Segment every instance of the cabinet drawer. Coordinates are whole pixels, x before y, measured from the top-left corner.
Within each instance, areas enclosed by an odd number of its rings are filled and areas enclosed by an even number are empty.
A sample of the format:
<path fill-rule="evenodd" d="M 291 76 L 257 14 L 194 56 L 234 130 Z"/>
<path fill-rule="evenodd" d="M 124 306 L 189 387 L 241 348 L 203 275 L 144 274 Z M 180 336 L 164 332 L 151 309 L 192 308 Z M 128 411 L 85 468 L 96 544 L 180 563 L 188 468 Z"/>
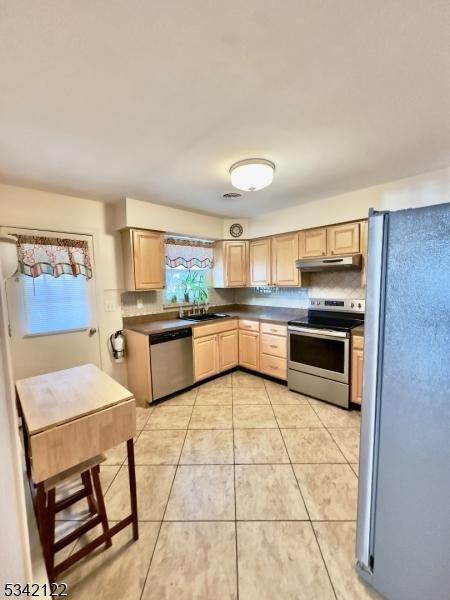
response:
<path fill-rule="evenodd" d="M 222 321 L 218 323 L 217 322 L 212 324 L 197 326 L 193 327 L 193 337 L 196 338 L 205 336 L 209 335 L 213 335 L 227 331 L 237 329 L 237 319 L 232 319 L 230 320 Z"/>
<path fill-rule="evenodd" d="M 277 357 L 283 358 L 287 358 L 287 341 L 285 337 L 278 336 L 270 334 L 263 333 L 261 336 L 261 352 L 265 354 Z"/>
<path fill-rule="evenodd" d="M 353 336 L 353 348 L 358 349 L 363 349 L 364 345 L 364 337 L 358 335 L 359 336 L 354 335 L 356 336 Z"/>
<path fill-rule="evenodd" d="M 242 319 L 240 319 L 239 322 L 239 329 L 245 330 L 248 331 L 259 332 L 260 325 L 259 321 L 254 321 Z"/>
<path fill-rule="evenodd" d="M 270 334 L 281 336 L 287 336 L 287 326 L 283 325 L 279 325 L 271 323 L 263 323 L 265 322 L 261 323 L 261 333 L 265 333 Z"/>
<path fill-rule="evenodd" d="M 271 376 L 286 380 L 287 378 L 287 362 L 286 358 L 281 358 L 264 354 L 260 354 L 260 371 Z"/>

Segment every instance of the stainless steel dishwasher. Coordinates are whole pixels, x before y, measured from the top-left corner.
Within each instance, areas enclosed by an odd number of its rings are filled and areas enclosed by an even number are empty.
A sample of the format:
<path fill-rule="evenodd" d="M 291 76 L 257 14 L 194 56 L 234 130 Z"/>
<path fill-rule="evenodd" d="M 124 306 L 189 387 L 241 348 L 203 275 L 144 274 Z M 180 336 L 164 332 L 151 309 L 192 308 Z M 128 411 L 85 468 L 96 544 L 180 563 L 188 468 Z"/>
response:
<path fill-rule="evenodd" d="M 150 340 L 150 349 L 152 384 L 152 394 L 154 400 L 158 399 L 190 386 L 194 384 L 193 365 L 192 330 L 191 327 L 177 330 L 153 334 L 149 336 Z"/>

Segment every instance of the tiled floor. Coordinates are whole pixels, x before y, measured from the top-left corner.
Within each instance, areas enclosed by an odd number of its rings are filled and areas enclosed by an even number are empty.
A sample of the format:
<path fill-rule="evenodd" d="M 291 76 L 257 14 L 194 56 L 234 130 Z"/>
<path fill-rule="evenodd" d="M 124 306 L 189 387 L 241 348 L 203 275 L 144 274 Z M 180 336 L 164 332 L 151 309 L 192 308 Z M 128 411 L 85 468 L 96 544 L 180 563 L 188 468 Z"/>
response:
<path fill-rule="evenodd" d="M 284 386 L 248 373 L 237 371 L 208 382 L 148 409 L 138 408 L 138 431 L 135 446 L 140 538 L 135 544 L 130 541 L 131 533 L 127 528 L 114 538 L 111 549 L 98 551 L 63 575 L 69 587 L 69 597 L 75 600 L 108 599 L 146 600 L 241 599 L 363 600 L 378 597 L 359 581 L 353 568 L 358 467 L 359 413 L 344 411 L 292 392 Z M 129 512 L 128 480 L 124 448 L 110 450 L 101 472 L 110 521 L 117 521 Z M 64 513 L 58 527 L 61 532 L 69 531 L 72 521 L 86 518 L 86 511 L 82 502 Z"/>

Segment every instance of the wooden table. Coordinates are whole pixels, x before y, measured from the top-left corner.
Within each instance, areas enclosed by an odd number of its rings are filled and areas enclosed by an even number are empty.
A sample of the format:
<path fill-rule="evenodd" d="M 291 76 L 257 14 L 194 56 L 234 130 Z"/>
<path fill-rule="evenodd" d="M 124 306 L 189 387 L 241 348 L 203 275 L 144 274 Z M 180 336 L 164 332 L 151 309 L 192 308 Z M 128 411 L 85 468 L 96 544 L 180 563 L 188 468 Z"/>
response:
<path fill-rule="evenodd" d="M 91 363 L 77 367 L 16 381 L 16 386 L 19 410 L 23 420 L 24 442 L 28 476 L 36 487 L 35 502 L 38 522 L 45 520 L 45 498 L 44 481 L 84 462 L 121 443 L 127 443 L 131 513 L 110 529 L 110 535 L 114 535 L 128 525 L 132 525 L 134 539 L 138 540 L 138 519 L 133 438 L 136 432 L 136 403 L 133 394 Z M 83 556 L 107 540 L 104 533 L 80 550 Z M 60 565 L 66 568 L 76 561 L 69 558 Z"/>

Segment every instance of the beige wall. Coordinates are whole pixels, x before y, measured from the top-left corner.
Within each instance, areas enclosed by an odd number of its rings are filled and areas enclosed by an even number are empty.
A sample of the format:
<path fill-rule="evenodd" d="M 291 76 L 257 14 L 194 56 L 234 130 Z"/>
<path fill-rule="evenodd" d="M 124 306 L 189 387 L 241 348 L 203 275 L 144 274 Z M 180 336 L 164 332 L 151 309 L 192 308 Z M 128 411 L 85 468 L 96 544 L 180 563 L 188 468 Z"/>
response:
<path fill-rule="evenodd" d="M 114 207 L 100 202 L 7 185 L 0 185 L 0 226 L 24 227 L 59 231 L 63 232 L 93 234 L 98 294 L 98 310 L 102 368 L 121 382 L 126 383 L 126 370 L 124 364 L 117 364 L 111 359 L 107 346 L 109 334 L 122 327 L 120 296 L 123 287 L 122 258 L 120 236 L 115 230 L 115 220 Z M 113 301 L 113 311 L 105 312 L 106 301 Z"/>
<path fill-rule="evenodd" d="M 450 201 L 450 167 L 441 170 L 372 187 L 295 206 L 287 209 L 274 211 L 252 218 L 249 224 L 249 238 L 257 237 L 351 220 L 366 218 L 371 207 L 380 210 L 396 210 L 446 202 Z"/>
<path fill-rule="evenodd" d="M 180 209 L 127 198 L 116 205 L 116 224 L 118 228 L 135 227 L 165 231 L 170 233 L 209 239 L 221 239 L 223 235 L 223 218 L 216 217 Z"/>

